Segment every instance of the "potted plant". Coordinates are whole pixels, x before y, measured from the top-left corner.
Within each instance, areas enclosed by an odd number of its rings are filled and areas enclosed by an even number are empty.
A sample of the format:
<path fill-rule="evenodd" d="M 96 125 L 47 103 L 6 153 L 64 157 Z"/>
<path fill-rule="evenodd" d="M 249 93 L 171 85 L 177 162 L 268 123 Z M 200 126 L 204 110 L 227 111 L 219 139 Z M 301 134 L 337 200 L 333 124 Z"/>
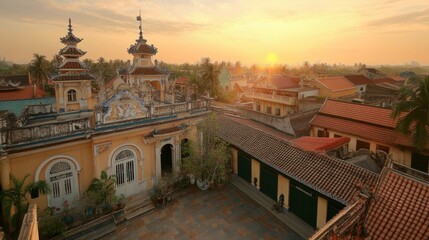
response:
<path fill-rule="evenodd" d="M 111 211 L 114 197 L 116 192 L 115 187 L 116 181 L 116 177 L 113 175 L 108 176 L 106 172 L 102 170 L 100 178 L 94 178 L 91 183 L 86 192 L 86 197 L 92 201 L 95 206 L 97 211 L 101 213 L 105 213 Z"/>
<path fill-rule="evenodd" d="M 114 196 L 112 200 L 112 201 L 116 206 L 116 210 L 117 210 L 121 209 L 125 207 L 125 195 L 123 194 L 118 195 L 120 196 L 116 195 Z"/>

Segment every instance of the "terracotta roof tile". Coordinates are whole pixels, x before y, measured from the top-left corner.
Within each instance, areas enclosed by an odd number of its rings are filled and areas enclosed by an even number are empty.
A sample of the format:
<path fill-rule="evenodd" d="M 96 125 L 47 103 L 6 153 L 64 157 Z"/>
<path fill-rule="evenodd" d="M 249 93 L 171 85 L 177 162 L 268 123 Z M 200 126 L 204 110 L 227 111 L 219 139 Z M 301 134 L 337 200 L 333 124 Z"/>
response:
<path fill-rule="evenodd" d="M 337 91 L 345 90 L 350 89 L 354 89 L 355 87 L 353 84 L 344 77 L 340 76 L 341 77 L 330 77 L 320 78 L 316 80 L 328 89 L 334 92 Z"/>
<path fill-rule="evenodd" d="M 66 62 L 58 68 L 62 69 L 85 69 L 85 67 L 79 62 Z"/>
<path fill-rule="evenodd" d="M 392 128 L 388 128 L 371 125 L 367 124 L 368 123 L 357 122 L 345 119 L 336 118 L 331 116 L 316 115 L 314 119 L 311 121 L 311 125 L 316 126 L 333 130 L 340 132 L 379 142 L 391 145 L 400 145 L 405 146 L 412 147 L 411 137 L 399 133 Z"/>
<path fill-rule="evenodd" d="M 352 120 L 364 122 L 387 127 L 395 128 L 396 124 L 396 121 L 390 117 L 392 112 L 390 109 L 388 109 L 366 105 L 361 104 L 344 102 L 332 100 L 327 100 L 324 104 L 319 111 L 320 114 L 327 115 L 331 115 L 336 117 L 345 118 Z"/>
<path fill-rule="evenodd" d="M 152 67 L 148 68 L 137 68 L 130 72 L 130 75 L 159 75 L 166 74 L 163 71 L 155 67 Z"/>
<path fill-rule="evenodd" d="M 88 73 L 83 73 L 79 74 L 70 74 L 58 75 L 52 78 L 53 81 L 60 81 L 77 80 L 95 80 L 95 77 Z"/>
<path fill-rule="evenodd" d="M 372 239 L 429 239 L 429 187 L 428 183 L 421 182 L 399 173 L 394 170 L 390 170 L 384 179 L 377 194 L 378 199 L 373 201 L 370 206 L 368 216 L 366 222 L 366 226 Z"/>
<path fill-rule="evenodd" d="M 345 75 L 344 77 L 351 82 L 356 85 L 367 84 L 374 84 L 374 82 L 370 79 L 366 77 L 363 75 Z"/>
<path fill-rule="evenodd" d="M 189 80 L 189 78 L 185 77 L 180 77 L 176 80 L 176 84 L 187 84 L 187 83 Z"/>
<path fill-rule="evenodd" d="M 274 137 L 262 131 L 240 123 L 228 118 L 220 117 L 220 121 L 221 125 L 220 134 L 225 140 L 259 160 L 288 176 L 327 196 L 340 202 L 346 204 L 353 202 L 353 196 L 358 192 L 354 185 L 359 181 L 371 185 L 375 183 L 377 175 L 371 172 L 348 163 L 320 153 L 304 151 Z"/>
<path fill-rule="evenodd" d="M 311 151 L 328 151 L 336 148 L 345 144 L 349 143 L 350 139 L 351 138 L 345 137 L 334 138 L 320 137 L 299 137 L 301 138 L 292 139 L 291 142 L 292 142 L 298 147 L 304 150 Z"/>
<path fill-rule="evenodd" d="M 383 77 L 381 78 L 377 78 L 373 80 L 376 83 L 385 83 L 385 82 L 394 84 L 398 82 L 397 81 L 391 78 L 387 77 Z"/>

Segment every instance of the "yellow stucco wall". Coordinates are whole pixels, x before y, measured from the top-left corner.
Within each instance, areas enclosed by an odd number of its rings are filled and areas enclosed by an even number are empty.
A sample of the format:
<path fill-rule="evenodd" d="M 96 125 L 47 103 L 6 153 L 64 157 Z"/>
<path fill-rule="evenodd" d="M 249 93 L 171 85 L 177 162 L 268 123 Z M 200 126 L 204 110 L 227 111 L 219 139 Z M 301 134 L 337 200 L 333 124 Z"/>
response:
<path fill-rule="evenodd" d="M 257 160 L 253 159 L 252 158 L 251 174 L 252 172 L 251 183 L 253 186 L 254 184 L 254 179 L 257 178 L 258 180 L 256 188 L 257 187 L 259 190 L 260 186 L 260 164 Z"/>
<path fill-rule="evenodd" d="M 289 199 L 290 183 L 289 179 L 288 179 L 283 176 L 279 174 L 278 177 L 278 194 L 277 199 L 279 199 L 280 195 L 283 194 L 284 196 L 284 206 L 285 208 L 289 208 Z"/>
<path fill-rule="evenodd" d="M 238 153 L 237 149 L 233 148 L 231 148 L 232 156 L 233 168 L 234 174 L 238 174 Z"/>
<path fill-rule="evenodd" d="M 322 227 L 322 226 L 326 224 L 327 215 L 328 201 L 324 198 L 319 196 L 318 198 L 317 205 L 317 219 L 316 228 L 318 229 Z"/>
<path fill-rule="evenodd" d="M 341 132 L 336 131 L 329 129 L 328 128 L 329 136 L 329 137 L 333 138 L 335 134 L 338 135 L 351 138 L 350 139 L 350 141 L 348 145 L 348 150 L 351 151 L 356 151 L 356 146 L 357 140 L 365 141 L 370 143 L 370 151 L 375 152 L 376 150 L 377 145 L 381 145 L 389 147 L 390 152 L 388 153 L 392 154 L 392 157 L 393 161 L 407 166 L 411 166 L 411 151 L 399 147 L 386 144 L 370 140 L 369 139 L 359 138 L 355 136 Z M 310 130 L 311 136 L 317 137 L 317 130 L 323 128 L 316 127 L 312 127 L 311 132 Z"/>
<path fill-rule="evenodd" d="M 116 151 L 125 146 L 129 146 L 137 155 L 136 164 L 138 185 L 141 190 L 140 184 L 144 183 L 145 189 L 152 188 L 152 179 L 155 175 L 156 157 L 156 146 L 163 146 L 161 140 L 167 140 L 177 152 L 171 153 L 179 157 L 176 160 L 176 169 L 180 169 L 180 143 L 185 138 L 198 143 L 198 132 L 195 124 L 202 118 L 195 118 L 191 120 L 182 120 L 157 125 L 156 129 L 165 129 L 185 123 L 191 126 L 184 131 L 170 134 L 172 135 L 161 136 L 149 142 L 144 142 L 144 136 L 150 134 L 153 130 L 155 126 L 148 126 L 130 130 L 111 133 L 92 137 L 91 139 L 75 141 L 70 143 L 66 143 L 7 155 L 7 161 L 1 161 L 2 172 L 10 168 L 10 173 L 19 178 L 29 174 L 28 182 L 36 180 L 35 175 L 39 168 L 38 180 L 45 180 L 45 174 L 51 162 L 64 156 L 76 161 L 81 169 L 77 176 L 77 183 L 80 196 L 87 189 L 90 184 L 91 180 L 95 177 L 99 178 L 102 170 L 106 170 L 113 175 L 112 159 Z M 47 207 L 47 195 L 39 195 L 38 199 L 29 199 L 31 203 L 36 203 L 41 210 Z M 107 147 L 102 151 L 96 151 L 96 145 L 109 143 Z M 2 174 L 1 180 L 3 188 L 7 187 L 5 184 L 7 174 Z"/>

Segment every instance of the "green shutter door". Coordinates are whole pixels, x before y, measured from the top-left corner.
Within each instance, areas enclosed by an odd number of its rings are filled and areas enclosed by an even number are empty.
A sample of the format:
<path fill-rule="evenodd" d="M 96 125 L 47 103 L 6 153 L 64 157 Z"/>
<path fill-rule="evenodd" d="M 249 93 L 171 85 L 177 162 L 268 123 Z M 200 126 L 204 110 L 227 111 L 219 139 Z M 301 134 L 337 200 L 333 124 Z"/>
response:
<path fill-rule="evenodd" d="M 240 151 L 238 153 L 238 176 L 250 183 L 251 183 L 251 160 L 250 156 L 249 156 L 244 153 Z"/>
<path fill-rule="evenodd" d="M 260 171 L 260 191 L 275 201 L 277 201 L 278 176 L 278 174 L 267 166 L 261 164 Z"/>
<path fill-rule="evenodd" d="M 292 184 L 291 182 L 290 189 L 290 209 L 295 215 L 299 217 L 307 223 L 314 228 L 316 228 L 317 214 L 317 196 L 313 193 L 306 187 L 300 184 Z"/>

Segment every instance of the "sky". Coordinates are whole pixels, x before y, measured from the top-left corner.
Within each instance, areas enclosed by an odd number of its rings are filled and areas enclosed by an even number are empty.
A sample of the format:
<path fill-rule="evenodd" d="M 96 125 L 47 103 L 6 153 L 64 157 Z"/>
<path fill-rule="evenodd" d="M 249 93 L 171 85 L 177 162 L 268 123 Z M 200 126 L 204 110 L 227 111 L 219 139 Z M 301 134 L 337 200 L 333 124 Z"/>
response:
<path fill-rule="evenodd" d="M 58 39 L 67 35 L 68 18 L 72 18 L 73 32 L 76 36 L 85 39 L 77 46 L 88 53 L 83 58 L 97 59 L 98 58 L 130 60 L 132 56 L 127 53 L 127 49 L 138 37 L 138 24 L 136 17 L 141 9 L 143 37 L 159 49 L 155 58 L 168 63 L 194 63 L 207 56 L 214 61 L 239 61 L 245 65 L 257 64 L 261 65 L 278 64 L 298 65 L 306 61 L 312 63 L 345 64 L 364 63 L 368 65 L 403 64 L 415 61 L 421 64 L 429 64 L 429 0 L 421 0 L 258 0 L 83 0 L 0 0 L 0 58 L 19 63 L 29 63 L 34 53 L 45 55 L 50 60 L 63 46 Z"/>

